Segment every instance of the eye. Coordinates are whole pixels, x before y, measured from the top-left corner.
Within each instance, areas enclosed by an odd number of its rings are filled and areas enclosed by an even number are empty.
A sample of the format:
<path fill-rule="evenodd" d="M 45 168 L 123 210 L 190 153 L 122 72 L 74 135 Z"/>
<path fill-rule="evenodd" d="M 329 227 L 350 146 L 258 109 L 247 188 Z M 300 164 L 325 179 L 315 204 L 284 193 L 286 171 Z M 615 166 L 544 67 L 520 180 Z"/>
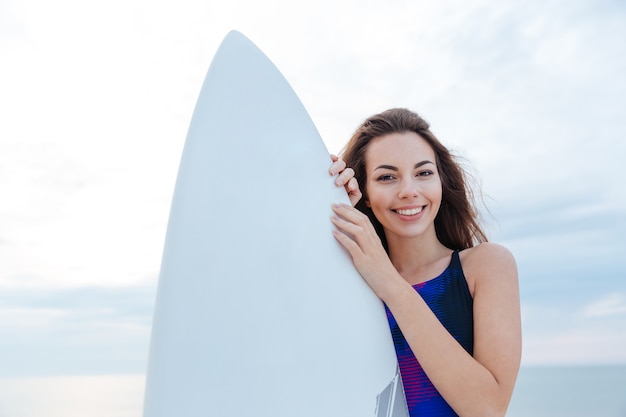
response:
<path fill-rule="evenodd" d="M 394 176 L 390 174 L 384 174 L 380 176 L 379 176 L 377 180 L 377 181 L 382 182 L 388 182 L 393 180 L 394 178 Z"/>
<path fill-rule="evenodd" d="M 417 173 L 417 176 L 420 177 L 428 177 L 434 175 L 434 172 L 430 170 L 425 170 Z"/>

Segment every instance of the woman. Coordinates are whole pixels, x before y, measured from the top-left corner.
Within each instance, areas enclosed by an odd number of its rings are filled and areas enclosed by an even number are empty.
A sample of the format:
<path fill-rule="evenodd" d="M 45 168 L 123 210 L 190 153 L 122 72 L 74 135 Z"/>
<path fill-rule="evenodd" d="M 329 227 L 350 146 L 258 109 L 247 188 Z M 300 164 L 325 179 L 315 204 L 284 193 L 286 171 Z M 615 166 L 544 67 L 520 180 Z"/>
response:
<path fill-rule="evenodd" d="M 406 109 L 392 109 L 367 119 L 356 131 L 341 156 L 347 167 L 338 178 L 338 185 L 345 185 L 355 207 L 342 204 L 333 206 L 334 236 L 349 252 L 358 271 L 386 306 L 411 416 L 504 416 L 512 394 L 521 358 L 521 331 L 517 272 L 514 258 L 505 247 L 489 243 L 480 227 L 464 172 L 449 152 L 430 131 L 428 123 L 416 114 Z M 333 171 L 342 168 L 342 160 L 334 158 Z"/>

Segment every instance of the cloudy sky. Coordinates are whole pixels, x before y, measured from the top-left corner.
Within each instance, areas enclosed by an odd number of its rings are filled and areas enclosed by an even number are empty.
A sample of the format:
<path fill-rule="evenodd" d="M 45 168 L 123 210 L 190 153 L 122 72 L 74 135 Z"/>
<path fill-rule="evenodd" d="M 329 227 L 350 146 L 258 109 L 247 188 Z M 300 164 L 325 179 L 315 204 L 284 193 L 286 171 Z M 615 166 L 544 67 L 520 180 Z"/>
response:
<path fill-rule="evenodd" d="M 146 367 L 151 318 L 170 201 L 188 124 L 206 71 L 221 40 L 231 28 L 243 32 L 268 55 L 288 79 L 310 113 L 330 151 L 337 153 L 358 123 L 368 115 L 390 107 L 405 106 L 422 113 L 441 140 L 469 160 L 482 181 L 492 239 L 510 247 L 519 261 L 524 327 L 524 364 L 597 363 L 626 363 L 626 197 L 624 192 L 626 139 L 626 3 L 619 0 L 534 0 L 422 1 L 319 0 L 303 3 L 285 0 L 181 1 L 115 0 L 105 2 L 24 0 L 0 0 L 0 355 L 0 376 L 123 373 L 143 373 Z"/>

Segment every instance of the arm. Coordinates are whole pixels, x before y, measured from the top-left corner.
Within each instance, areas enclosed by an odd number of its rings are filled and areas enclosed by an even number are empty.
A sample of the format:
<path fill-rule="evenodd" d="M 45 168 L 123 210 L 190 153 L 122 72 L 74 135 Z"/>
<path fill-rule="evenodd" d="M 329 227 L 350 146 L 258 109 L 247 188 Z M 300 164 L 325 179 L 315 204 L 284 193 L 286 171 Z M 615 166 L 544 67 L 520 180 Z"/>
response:
<path fill-rule="evenodd" d="M 342 205 L 333 207 L 337 215 L 332 221 L 338 228 L 335 232 L 336 239 L 349 251 L 358 270 L 375 292 L 390 308 L 410 346 L 430 379 L 453 409 L 461 416 L 503 416 L 510 400 L 519 365 L 521 353 L 521 331 L 516 266 L 513 258 L 507 250 L 498 245 L 486 244 L 464 251 L 462 258 L 465 273 L 474 295 L 474 356 L 469 355 L 444 328 L 420 296 L 399 274 L 384 251 L 376 234 L 366 216 L 352 208 Z"/>
<path fill-rule="evenodd" d="M 464 261 L 464 267 L 468 280 L 474 282 L 474 357 L 470 356 L 452 337 L 439 322 L 418 294 L 408 285 L 390 286 L 390 291 L 383 299 L 392 311 L 413 351 L 431 380 L 452 408 L 461 416 L 504 416 L 510 400 L 518 372 L 521 353 L 521 330 L 516 266 L 513 258 L 507 250 L 497 245 L 485 244 L 467 251 Z"/>

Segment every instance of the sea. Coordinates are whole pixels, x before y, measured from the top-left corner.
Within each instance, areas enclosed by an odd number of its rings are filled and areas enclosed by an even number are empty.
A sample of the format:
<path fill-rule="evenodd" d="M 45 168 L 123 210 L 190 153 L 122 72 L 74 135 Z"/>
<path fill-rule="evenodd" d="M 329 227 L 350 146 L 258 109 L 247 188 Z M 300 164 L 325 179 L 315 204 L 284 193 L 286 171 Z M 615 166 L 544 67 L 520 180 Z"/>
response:
<path fill-rule="evenodd" d="M 0 377 L 0 417 L 141 417 L 145 375 L 99 375 L 92 376 Z M 516 388 L 506 417 L 626 417 L 626 365 L 605 365 L 599 366 L 526 366 L 521 368 Z"/>

